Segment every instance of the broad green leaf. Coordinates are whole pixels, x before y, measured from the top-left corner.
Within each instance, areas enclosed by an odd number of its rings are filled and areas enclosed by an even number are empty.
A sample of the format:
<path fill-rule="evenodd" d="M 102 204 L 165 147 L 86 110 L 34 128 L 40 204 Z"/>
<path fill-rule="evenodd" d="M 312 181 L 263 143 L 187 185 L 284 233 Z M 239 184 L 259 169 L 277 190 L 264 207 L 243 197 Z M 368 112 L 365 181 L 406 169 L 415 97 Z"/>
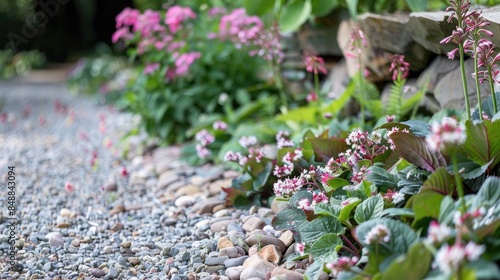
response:
<path fill-rule="evenodd" d="M 349 12 L 352 19 L 356 19 L 357 18 L 358 0 L 346 0 L 346 4 Z"/>
<path fill-rule="evenodd" d="M 383 280 L 402 279 L 409 280 L 417 280 L 424 279 L 428 272 L 431 266 L 432 256 L 431 252 L 426 248 L 424 244 L 420 243 L 415 243 L 410 249 L 406 255 L 400 256 L 393 260 L 388 268 L 382 273 L 381 278 Z"/>
<path fill-rule="evenodd" d="M 406 0 L 406 2 L 411 11 L 414 12 L 426 11 L 427 9 L 427 0 Z"/>
<path fill-rule="evenodd" d="M 500 270 L 498 266 L 498 265 L 493 262 L 489 262 L 485 260 L 481 259 L 479 259 L 479 260 L 465 264 L 465 268 L 469 269 L 473 271 L 476 278 L 474 279 L 500 279 Z"/>
<path fill-rule="evenodd" d="M 321 236 L 328 233 L 339 234 L 343 234 L 345 230 L 341 223 L 335 218 L 326 216 L 327 217 L 323 217 L 317 218 L 310 222 L 302 224 L 299 229 L 299 231 L 302 241 L 307 243 L 311 243 L 318 239 Z"/>
<path fill-rule="evenodd" d="M 311 143 L 314 150 L 317 161 L 322 161 L 327 162 L 330 158 L 334 157 L 338 157 L 339 154 L 345 151 L 348 147 L 344 139 L 340 138 L 332 138 L 328 139 L 318 138 L 309 138 L 309 137 L 305 140 Z"/>
<path fill-rule="evenodd" d="M 472 208 L 474 210 L 481 208 L 479 207 L 484 207 L 489 208 L 496 204 L 500 203 L 500 178 L 496 177 L 488 177 L 481 187 L 479 191 L 473 201 Z"/>
<path fill-rule="evenodd" d="M 456 209 L 454 199 L 449 196 L 445 196 L 442 200 L 440 206 L 439 214 L 438 219 L 439 223 L 448 225 L 452 225 L 453 223 L 453 219 Z"/>
<path fill-rule="evenodd" d="M 323 263 L 318 261 L 319 262 L 314 262 L 310 265 L 308 267 L 304 275 L 304 279 L 307 280 L 319 280 L 322 273 L 324 264 Z"/>
<path fill-rule="evenodd" d="M 337 116 L 338 114 L 345 106 L 351 99 L 351 98 L 354 93 L 355 87 L 351 82 L 345 90 L 341 95 L 341 96 L 334 100 L 333 100 L 328 104 L 321 109 L 321 113 L 323 114 L 325 113 L 329 113 L 333 115 L 331 116 Z"/>
<path fill-rule="evenodd" d="M 484 120 L 483 122 L 475 124 L 471 121 L 466 121 L 465 125 L 466 127 L 466 140 L 463 146 L 465 151 L 473 161 L 482 166 L 492 161 L 490 167 L 495 166 L 500 160 L 500 121 L 492 122 L 488 120 Z"/>
<path fill-rule="evenodd" d="M 313 124 L 317 123 L 319 114 L 318 112 L 318 108 L 314 106 L 302 106 L 304 107 L 299 107 L 295 109 L 290 110 L 284 114 L 277 116 L 277 119 L 284 122 L 289 121 L 299 122 L 300 123 Z"/>
<path fill-rule="evenodd" d="M 450 174 L 448 172 L 444 167 L 438 167 L 428 178 L 424 183 L 421 192 L 426 192 L 430 191 L 438 193 L 442 195 L 453 195 L 456 187 L 454 177 Z"/>
<path fill-rule="evenodd" d="M 319 203 L 321 204 L 317 204 L 314 209 L 314 213 L 317 215 L 328 216 L 332 217 L 337 218 L 340 216 L 341 207 L 337 205 L 332 205 L 324 203 Z"/>
<path fill-rule="evenodd" d="M 398 173 L 399 182 L 398 183 L 398 187 L 400 188 L 400 192 L 407 194 L 413 195 L 419 192 L 424 182 L 428 177 L 430 173 L 429 171 L 423 170 L 413 165 L 411 165 L 399 172 Z"/>
<path fill-rule="evenodd" d="M 482 107 L 483 111 L 490 119 L 494 120 L 493 117 L 495 115 L 493 107 L 493 100 L 491 95 L 487 99 L 482 102 Z M 496 92 L 495 94 L 497 103 L 497 112 L 500 112 L 500 92 Z M 472 120 L 479 120 L 479 110 L 477 109 L 473 112 L 472 116 Z"/>
<path fill-rule="evenodd" d="M 365 238 L 369 231 L 378 225 L 384 225 L 388 227 L 390 231 L 390 240 L 386 243 L 381 243 L 381 254 L 388 256 L 394 254 L 405 254 L 414 243 L 418 241 L 418 237 L 414 230 L 409 226 L 404 223 L 392 219 L 384 218 L 377 219 L 368 221 L 361 224 L 357 227 L 355 232 L 358 240 L 364 247 L 368 247 L 373 250 L 373 245 L 368 244 L 365 242 Z"/>
<path fill-rule="evenodd" d="M 445 196 L 441 194 L 434 192 L 421 192 L 413 197 L 413 201 L 412 208 L 415 215 L 415 222 L 425 217 L 438 218 L 440 213 L 440 207 L 441 203 Z"/>
<path fill-rule="evenodd" d="M 278 230 L 285 230 L 289 229 L 291 230 L 295 230 L 301 226 L 302 224 L 306 222 L 306 216 L 303 210 L 301 210 L 295 207 L 287 206 L 281 210 L 273 217 L 272 222 L 273 227 Z"/>
<path fill-rule="evenodd" d="M 290 200 L 289 203 L 290 206 L 297 206 L 298 202 L 303 199 L 307 199 L 310 201 L 312 200 L 312 196 L 313 197 L 311 192 L 304 190 L 300 190 L 293 195 Z"/>
<path fill-rule="evenodd" d="M 415 217 L 415 214 L 412 209 L 406 208 L 390 208 L 383 210 L 381 214 L 381 217 L 387 216 L 390 217 L 402 216 L 403 217 Z"/>
<path fill-rule="evenodd" d="M 446 161 L 440 152 L 436 152 L 430 151 L 426 144 L 425 139 L 411 134 L 400 132 L 393 132 L 390 136 L 396 146 L 396 150 L 399 154 L 402 157 L 409 162 L 425 170 L 432 172 L 436 170 L 439 166 L 447 167 Z"/>
<path fill-rule="evenodd" d="M 362 202 L 356 209 L 354 217 L 355 221 L 359 224 L 363 223 L 363 222 L 379 218 L 381 214 L 384 209 L 384 202 L 381 196 L 379 194 L 378 196 L 370 197 Z"/>
<path fill-rule="evenodd" d="M 334 259 L 337 257 L 337 247 L 343 245 L 341 238 L 336 234 L 329 233 L 322 235 L 319 239 L 315 241 L 311 247 L 309 252 L 313 257 L 315 261 Z"/>
<path fill-rule="evenodd" d="M 458 170 L 462 171 L 460 173 L 463 178 L 467 180 L 468 179 L 470 180 L 475 179 L 483 175 L 487 170 L 493 161 L 494 159 L 482 166 L 474 162 L 467 159 L 465 159 L 465 161 L 458 162 L 457 167 L 458 165 Z M 448 169 L 451 173 L 453 169 L 453 166 L 448 166 Z"/>
<path fill-rule="evenodd" d="M 376 186 L 379 191 L 387 191 L 387 189 L 393 189 L 391 190 L 397 189 L 398 185 L 397 186 L 398 181 L 397 176 L 390 173 L 385 169 L 377 166 L 373 166 L 369 168 L 367 179 L 369 181 Z"/>
<path fill-rule="evenodd" d="M 419 120 L 407 120 L 409 121 L 405 121 L 401 124 L 408 125 L 411 132 L 415 135 L 420 137 L 424 137 L 431 133 L 430 126 L 429 124 L 423 121 Z"/>
<path fill-rule="evenodd" d="M 301 26 L 311 16 L 312 8 L 310 0 L 295 0 L 284 7 L 281 15 L 279 20 L 279 24 L 281 31 L 286 32 L 290 32 L 295 30 Z"/>
<path fill-rule="evenodd" d="M 327 185 L 333 189 L 331 190 L 335 190 L 341 187 L 347 186 L 352 184 L 350 182 L 342 178 L 334 178 L 327 181 Z"/>
<path fill-rule="evenodd" d="M 273 165 L 271 162 L 267 162 L 267 163 L 265 166 L 264 170 L 261 171 L 253 181 L 253 189 L 257 191 L 259 191 L 263 189 L 267 182 L 272 172 L 272 169 Z"/>
<path fill-rule="evenodd" d="M 338 0 L 311 0 L 312 10 L 312 15 L 319 17 L 328 15 L 329 13 L 339 5 Z"/>
<path fill-rule="evenodd" d="M 355 197 L 351 197 L 350 199 L 349 197 L 350 203 L 342 208 L 340 212 L 339 219 L 340 222 L 344 223 L 349 220 L 352 210 L 361 203 L 361 199 Z"/>
<path fill-rule="evenodd" d="M 243 0 L 243 6 L 246 10 L 249 15 L 255 15 L 262 16 L 266 14 L 267 12 L 271 11 L 275 4 L 275 0 Z"/>

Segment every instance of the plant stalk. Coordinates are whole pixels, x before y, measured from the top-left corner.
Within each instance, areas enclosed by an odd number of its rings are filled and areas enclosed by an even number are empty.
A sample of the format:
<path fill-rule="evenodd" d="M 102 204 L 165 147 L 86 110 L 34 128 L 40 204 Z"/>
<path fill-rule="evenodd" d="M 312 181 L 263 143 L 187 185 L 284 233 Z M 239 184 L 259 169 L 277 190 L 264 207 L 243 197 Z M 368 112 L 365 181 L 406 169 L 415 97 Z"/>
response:
<path fill-rule="evenodd" d="M 471 120 L 470 105 L 468 95 L 469 97 L 467 85 L 465 68 L 464 57 L 464 48 L 463 43 L 459 44 L 460 65 L 462 80 L 462 82 L 464 94 L 466 108 L 468 120 Z"/>
<path fill-rule="evenodd" d="M 464 198 L 465 195 L 463 187 L 462 182 L 460 179 L 459 171 L 458 166 L 458 162 L 455 151 L 454 153 L 453 151 L 452 157 L 452 161 L 454 176 L 458 194 L 461 202 L 461 214 L 466 213 L 467 210 Z"/>
<path fill-rule="evenodd" d="M 492 68 L 493 67 L 489 66 L 487 68 L 489 80 L 490 90 L 492 95 L 493 109 L 493 115 L 494 115 L 498 112 L 497 105 L 496 95 L 494 87 L 494 79 L 492 75 Z"/>
<path fill-rule="evenodd" d="M 478 108 L 479 112 L 479 117 L 482 122 L 483 119 L 482 101 L 481 98 L 480 87 L 478 74 L 479 70 L 478 63 L 478 56 L 476 52 L 474 55 L 474 67 L 475 79 L 475 83 L 477 95 Z M 477 42 L 478 41 L 474 42 L 474 50 L 478 49 L 477 48 Z"/>

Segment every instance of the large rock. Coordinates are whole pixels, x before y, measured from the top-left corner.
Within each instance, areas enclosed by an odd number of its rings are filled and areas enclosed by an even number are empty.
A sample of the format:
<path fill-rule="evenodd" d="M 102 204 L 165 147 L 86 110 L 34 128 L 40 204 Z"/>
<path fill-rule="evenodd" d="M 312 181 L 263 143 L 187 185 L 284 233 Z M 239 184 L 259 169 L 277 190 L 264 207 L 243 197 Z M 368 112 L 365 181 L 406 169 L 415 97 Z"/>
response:
<path fill-rule="evenodd" d="M 438 54 L 445 54 L 457 47 L 453 44 L 440 44 L 440 41 L 452 34 L 452 32 L 455 28 L 455 21 L 448 23 L 447 20 L 450 13 L 438 11 L 439 12 L 414 12 L 410 14 L 410 19 L 407 25 L 407 31 L 410 33 L 413 40 L 431 52 Z"/>
<path fill-rule="evenodd" d="M 500 6 L 496 6 L 488 9 L 483 9 L 483 13 L 482 14 L 484 18 L 490 22 L 490 27 L 489 25 L 488 30 L 492 31 L 495 35 L 494 37 L 487 37 L 489 40 L 493 42 L 496 46 L 500 46 L 500 35 L 499 37 L 500 31 Z M 485 35 L 482 36 L 486 37 Z"/>
<path fill-rule="evenodd" d="M 446 108 L 462 109 L 465 108 L 464 92 L 463 91 L 460 67 L 446 74 L 437 84 L 434 91 L 434 97 L 439 104 L 441 109 Z M 471 75 L 474 71 L 473 59 L 467 59 L 465 62 L 465 66 L 466 78 L 469 96 L 470 105 L 473 109 L 477 104 L 477 93 L 474 80 Z M 488 83 L 485 82 L 484 84 L 480 85 L 481 97 L 483 101 L 491 95 Z"/>
<path fill-rule="evenodd" d="M 444 76 L 448 74 L 454 70 L 458 69 L 460 64 L 458 59 L 454 60 L 447 59 L 447 57 L 443 56 L 437 56 L 433 61 L 419 76 L 416 83 L 419 88 L 425 88 L 427 92 L 434 92 L 435 89 L 439 81 L 443 79 Z"/>
<path fill-rule="evenodd" d="M 359 23 L 364 33 L 369 44 L 373 49 L 386 51 L 392 53 L 405 55 L 405 60 L 411 64 L 412 70 L 419 70 L 424 68 L 427 64 L 429 52 L 413 40 L 409 31 L 408 30 L 409 14 L 405 13 L 397 13 L 386 15 L 381 15 L 369 13 L 366 13 L 358 17 Z"/>

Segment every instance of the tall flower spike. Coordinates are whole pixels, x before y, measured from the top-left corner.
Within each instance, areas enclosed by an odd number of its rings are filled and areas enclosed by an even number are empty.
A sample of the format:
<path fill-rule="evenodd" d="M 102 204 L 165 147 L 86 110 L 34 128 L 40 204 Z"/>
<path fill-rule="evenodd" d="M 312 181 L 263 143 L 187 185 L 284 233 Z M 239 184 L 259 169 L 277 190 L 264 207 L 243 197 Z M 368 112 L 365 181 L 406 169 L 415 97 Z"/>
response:
<path fill-rule="evenodd" d="M 391 65 L 389 69 L 390 72 L 393 72 L 392 79 L 394 81 L 396 80 L 399 75 L 401 79 L 405 79 L 409 74 L 410 69 L 410 65 L 409 63 L 405 61 L 405 57 L 404 55 L 394 54 L 391 59 Z"/>
<path fill-rule="evenodd" d="M 327 74 L 327 71 L 323 64 L 325 64 L 323 58 L 317 56 L 314 52 L 310 51 L 304 51 L 304 62 L 306 67 L 306 71 L 309 72 L 316 74 L 319 72 L 323 74 Z"/>

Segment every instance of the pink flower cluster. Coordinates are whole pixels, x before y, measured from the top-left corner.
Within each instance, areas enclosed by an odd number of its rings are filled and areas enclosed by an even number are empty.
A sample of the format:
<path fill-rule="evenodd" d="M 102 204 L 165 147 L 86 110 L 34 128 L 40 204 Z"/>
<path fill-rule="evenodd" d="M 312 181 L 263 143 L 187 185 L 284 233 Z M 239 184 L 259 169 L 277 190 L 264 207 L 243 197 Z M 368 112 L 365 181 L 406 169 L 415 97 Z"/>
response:
<path fill-rule="evenodd" d="M 211 151 L 206 147 L 215 141 L 215 136 L 213 135 L 205 129 L 204 129 L 195 134 L 195 139 L 199 142 L 196 146 L 196 148 L 197 154 L 200 159 L 204 159 L 211 155 Z"/>
<path fill-rule="evenodd" d="M 356 25 L 353 29 L 350 34 L 350 39 L 348 49 L 349 50 L 345 53 L 346 57 L 354 58 L 358 58 L 361 56 L 362 52 L 362 48 L 366 48 L 368 45 L 366 38 L 364 35 L 364 33 L 359 25 Z"/>
<path fill-rule="evenodd" d="M 304 62 L 306 67 L 306 71 L 309 72 L 313 73 L 317 75 L 319 72 L 323 74 L 327 74 L 328 71 L 326 69 L 324 65 L 325 64 L 323 58 L 317 56 L 314 52 L 310 51 L 305 51 L 303 57 L 304 55 Z"/>
<path fill-rule="evenodd" d="M 435 259 L 433 263 L 433 267 L 437 267 L 443 272 L 448 275 L 455 271 L 457 271 L 462 264 L 466 261 L 474 261 L 478 260 L 480 256 L 484 253 L 486 249 L 484 245 L 480 246 L 471 241 L 464 246 L 460 243 L 456 243 L 450 246 L 451 245 L 446 244 L 441 247 L 436 254 Z"/>
<path fill-rule="evenodd" d="M 444 224 L 440 224 L 435 220 L 430 223 L 430 225 L 428 229 L 428 234 L 426 240 L 428 243 L 432 244 L 441 243 L 445 241 L 449 238 L 450 238 L 452 233 L 452 229 Z"/>
<path fill-rule="evenodd" d="M 227 38 L 233 41 L 236 45 L 240 47 L 244 45 L 249 45 L 257 39 L 264 29 L 264 25 L 260 18 L 256 16 L 251 16 L 247 15 L 244 8 L 240 8 L 234 10 L 229 14 L 222 16 L 220 23 L 219 30 L 219 36 L 222 38 Z"/>
<path fill-rule="evenodd" d="M 326 264 L 326 267 L 331 270 L 335 274 L 337 274 L 343 271 L 349 271 L 352 267 L 356 265 L 359 260 L 360 259 L 356 256 L 350 257 L 342 256 L 333 262 Z"/>
<path fill-rule="evenodd" d="M 169 28 L 172 34 L 173 34 L 177 33 L 180 28 L 181 30 L 182 23 L 188 19 L 192 19 L 196 18 L 196 15 L 190 8 L 186 7 L 177 6 L 173 6 L 168 9 L 166 14 L 165 23 Z"/>
<path fill-rule="evenodd" d="M 284 148 L 287 147 L 293 147 L 296 145 L 290 140 L 289 136 L 290 136 L 288 132 L 286 131 L 279 131 L 276 136 L 275 138 L 277 142 L 277 145 L 278 149 Z"/>
<path fill-rule="evenodd" d="M 286 198 L 290 197 L 296 192 L 301 189 L 303 185 L 307 183 L 307 180 L 302 177 L 296 177 L 294 178 L 287 178 L 283 180 L 277 180 L 273 185 L 273 190 L 277 197 Z"/>
<path fill-rule="evenodd" d="M 355 160 L 359 160 L 364 159 L 373 160 L 377 156 L 384 154 L 388 149 L 387 145 L 382 144 L 382 135 L 374 130 L 371 134 L 358 128 L 350 133 L 346 139 L 346 143 L 352 147 L 348 150 L 344 156 L 348 158 L 355 157 Z"/>
<path fill-rule="evenodd" d="M 431 126 L 431 133 L 426 138 L 426 142 L 429 148 L 433 151 L 439 151 L 444 149 L 462 144 L 465 140 L 465 129 L 464 125 L 459 123 L 455 118 L 446 117 L 439 122 L 435 121 Z"/>
<path fill-rule="evenodd" d="M 389 72 L 393 72 L 392 76 L 392 80 L 395 81 L 400 75 L 401 79 L 405 79 L 409 74 L 410 68 L 410 64 L 404 60 L 405 56 L 404 55 L 394 54 L 391 59 L 391 65 L 389 69 Z"/>
<path fill-rule="evenodd" d="M 322 192 L 314 192 L 313 194 L 312 201 L 310 201 L 306 198 L 302 199 L 297 202 L 297 208 L 302 210 L 305 211 L 313 211 L 316 205 L 329 202 L 329 198 Z"/>
<path fill-rule="evenodd" d="M 390 229 L 386 226 L 382 224 L 378 224 L 369 231 L 366 235 L 364 239 L 365 244 L 385 243 L 389 242 L 391 237 L 391 233 Z"/>
<path fill-rule="evenodd" d="M 388 202 L 393 204 L 397 204 L 405 200 L 405 197 L 403 193 L 397 191 L 393 191 L 389 189 L 383 196 L 383 199 Z"/>

